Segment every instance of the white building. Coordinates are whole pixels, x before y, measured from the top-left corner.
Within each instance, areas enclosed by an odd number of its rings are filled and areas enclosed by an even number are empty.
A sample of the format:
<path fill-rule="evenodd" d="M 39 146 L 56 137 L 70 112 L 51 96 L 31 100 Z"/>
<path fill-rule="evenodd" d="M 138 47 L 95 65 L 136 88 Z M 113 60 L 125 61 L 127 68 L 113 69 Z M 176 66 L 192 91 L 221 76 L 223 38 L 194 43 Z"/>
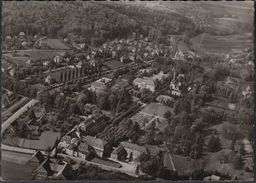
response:
<path fill-rule="evenodd" d="M 136 78 L 133 82 L 134 85 L 138 86 L 138 88 L 143 89 L 141 88 L 146 88 L 153 92 L 155 91 L 155 85 L 153 81 L 153 80 L 148 79 Z"/>
<path fill-rule="evenodd" d="M 172 95 L 177 96 L 181 96 L 181 92 L 180 88 L 181 86 L 181 82 L 177 81 L 175 75 L 176 77 L 176 73 L 174 71 L 174 75 L 173 79 L 170 84 L 170 87 Z M 184 77 L 184 75 L 180 75 L 180 73 L 177 78 L 178 79 Z"/>
<path fill-rule="evenodd" d="M 170 86 L 171 91 L 172 95 L 177 96 L 181 96 L 181 92 L 180 89 L 181 83 L 180 82 L 176 83 L 175 81 L 171 81 Z"/>

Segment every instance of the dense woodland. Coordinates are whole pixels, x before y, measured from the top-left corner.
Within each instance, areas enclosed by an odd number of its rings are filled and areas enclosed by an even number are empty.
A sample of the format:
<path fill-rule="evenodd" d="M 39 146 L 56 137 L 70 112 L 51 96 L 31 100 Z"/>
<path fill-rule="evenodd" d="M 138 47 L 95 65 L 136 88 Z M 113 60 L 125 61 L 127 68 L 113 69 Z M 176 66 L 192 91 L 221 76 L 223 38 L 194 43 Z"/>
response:
<path fill-rule="evenodd" d="M 38 2 L 26 2 L 22 3 L 16 2 L 3 3 L 3 36 L 16 35 L 20 32 L 24 32 L 28 35 L 35 35 L 39 33 L 42 35 L 47 35 L 51 37 L 69 37 L 75 40 L 85 41 L 89 42 L 91 37 L 104 40 L 119 37 L 125 37 L 135 30 L 140 33 L 147 35 L 150 31 L 156 29 L 162 35 L 180 33 L 184 32 L 185 30 L 191 32 L 197 32 L 199 31 L 193 22 L 189 19 L 173 13 L 164 13 L 154 10 L 150 10 L 146 8 L 138 7 L 116 3 L 100 2 L 61 2 L 63 3 L 53 2 L 44 3 Z M 36 11 L 29 11 L 32 9 Z"/>

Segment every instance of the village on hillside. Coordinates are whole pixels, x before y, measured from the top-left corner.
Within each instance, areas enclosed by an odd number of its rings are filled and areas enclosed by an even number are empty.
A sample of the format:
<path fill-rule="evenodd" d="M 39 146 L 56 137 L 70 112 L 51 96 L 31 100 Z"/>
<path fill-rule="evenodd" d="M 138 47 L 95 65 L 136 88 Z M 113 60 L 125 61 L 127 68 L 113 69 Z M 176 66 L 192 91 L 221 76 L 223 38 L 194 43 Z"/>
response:
<path fill-rule="evenodd" d="M 211 51 L 207 46 L 213 38 L 205 32 L 188 41 L 188 37 L 183 34 L 168 34 L 164 36 L 155 29 L 151 29 L 146 35 L 135 29 L 126 36 L 119 36 L 100 42 L 93 37 L 90 41 L 80 40 L 68 35 L 55 37 L 41 32 L 34 34 L 25 29 L 15 34 L 6 34 L 2 41 L 2 125 L 1 132 L 2 142 L 1 179 L 6 180 L 253 180 L 253 110 L 254 80 L 253 43 L 220 53 Z M 196 40 L 200 40 L 195 47 Z"/>

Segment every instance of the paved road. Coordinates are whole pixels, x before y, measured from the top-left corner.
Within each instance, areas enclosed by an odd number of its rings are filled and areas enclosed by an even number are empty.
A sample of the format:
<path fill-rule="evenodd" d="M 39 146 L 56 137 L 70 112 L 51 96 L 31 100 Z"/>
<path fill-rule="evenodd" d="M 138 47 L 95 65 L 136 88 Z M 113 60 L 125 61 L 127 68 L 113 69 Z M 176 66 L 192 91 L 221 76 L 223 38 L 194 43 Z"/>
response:
<path fill-rule="evenodd" d="M 26 103 L 25 102 L 29 99 L 27 97 L 23 97 L 21 100 L 16 103 L 6 110 L 7 111 L 2 112 L 2 117 L 4 118 L 8 115 L 10 114 L 22 105 Z"/>
<path fill-rule="evenodd" d="M 125 163 L 123 163 L 117 162 L 119 163 L 123 166 L 119 168 L 118 168 L 111 166 L 105 165 L 90 161 L 84 160 L 86 159 L 76 157 L 69 155 L 59 153 L 58 156 L 65 158 L 69 158 L 76 162 L 83 163 L 85 163 L 98 166 L 103 169 L 112 171 L 116 171 L 125 173 L 131 176 L 137 177 L 139 176 L 135 174 L 135 170 L 134 165 Z M 143 176 L 145 174 L 141 172 L 140 172 Z"/>
<path fill-rule="evenodd" d="M 3 121 L 1 132 L 1 136 L 2 136 L 5 130 L 17 119 L 25 112 L 29 109 L 28 108 L 33 106 L 40 101 L 33 99 L 21 108 L 9 118 L 4 122 Z"/>

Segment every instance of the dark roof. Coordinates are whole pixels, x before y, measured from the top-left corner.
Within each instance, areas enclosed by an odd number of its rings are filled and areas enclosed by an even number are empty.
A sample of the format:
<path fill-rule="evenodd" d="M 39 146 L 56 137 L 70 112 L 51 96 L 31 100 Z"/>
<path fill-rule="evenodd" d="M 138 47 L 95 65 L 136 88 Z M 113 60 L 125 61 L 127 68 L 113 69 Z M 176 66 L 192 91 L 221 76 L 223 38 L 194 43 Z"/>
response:
<path fill-rule="evenodd" d="M 51 161 L 49 158 L 46 158 L 43 162 L 42 161 L 40 165 L 39 163 L 39 166 L 33 171 L 36 172 L 40 171 L 41 168 L 42 170 L 42 168 L 46 170 L 47 172 L 47 174 L 48 176 L 53 174 L 53 172 L 50 165 Z"/>
<path fill-rule="evenodd" d="M 142 153 L 137 157 L 133 160 L 136 162 L 140 162 L 147 156 L 145 152 Z"/>
<path fill-rule="evenodd" d="M 42 151 L 38 151 L 34 154 L 34 158 L 35 156 L 39 161 L 40 163 L 44 161 L 44 155 L 40 152 Z"/>
<path fill-rule="evenodd" d="M 112 153 L 115 154 L 117 154 L 124 150 L 124 148 L 123 147 L 119 145 L 118 147 L 114 149 Z"/>

